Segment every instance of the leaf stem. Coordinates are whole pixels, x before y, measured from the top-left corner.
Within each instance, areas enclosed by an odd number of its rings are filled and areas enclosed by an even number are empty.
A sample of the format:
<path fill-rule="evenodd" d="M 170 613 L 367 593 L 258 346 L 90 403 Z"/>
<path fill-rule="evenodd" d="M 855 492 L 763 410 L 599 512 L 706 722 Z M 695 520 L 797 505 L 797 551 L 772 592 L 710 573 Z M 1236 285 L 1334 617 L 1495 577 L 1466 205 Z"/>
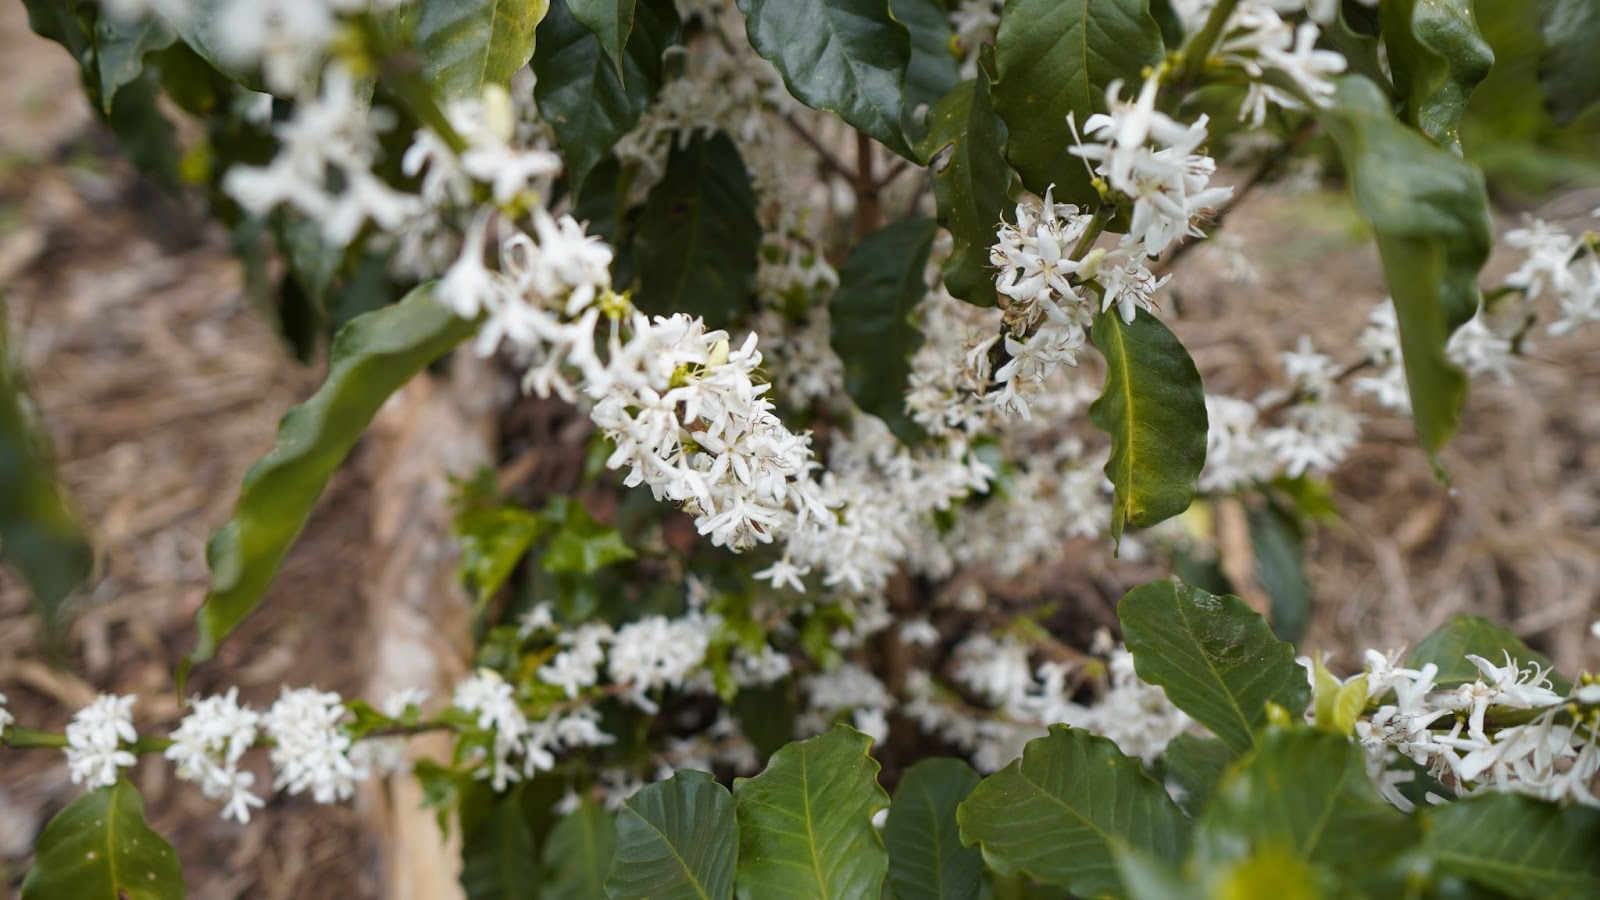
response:
<path fill-rule="evenodd" d="M 1182 82 L 1194 82 L 1199 80 L 1206 62 L 1222 37 L 1228 21 L 1240 0 L 1219 0 L 1201 28 L 1189 42 L 1185 49 L 1178 80 Z"/>

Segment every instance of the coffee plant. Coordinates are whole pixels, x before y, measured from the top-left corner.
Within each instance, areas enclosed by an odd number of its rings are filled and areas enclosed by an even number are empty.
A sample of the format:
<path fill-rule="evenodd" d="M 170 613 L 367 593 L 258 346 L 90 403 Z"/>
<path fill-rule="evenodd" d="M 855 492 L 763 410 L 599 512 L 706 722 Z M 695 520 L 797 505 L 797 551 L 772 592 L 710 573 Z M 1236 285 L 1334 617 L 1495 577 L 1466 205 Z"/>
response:
<path fill-rule="evenodd" d="M 461 885 L 467 897 L 1575 897 L 1600 895 L 1600 683 L 1571 675 L 1487 620 L 1463 617 L 1343 678 L 1294 649 L 1310 617 L 1300 541 L 1327 510 L 1326 478 L 1362 439 L 1358 402 L 1408 414 L 1440 479 L 1471 378 L 1511 378 L 1530 341 L 1600 322 L 1600 238 L 1530 219 L 1499 237 L 1521 265 L 1494 285 L 1479 276 L 1495 239 L 1484 174 L 1524 188 L 1540 174 L 1505 160 L 1537 154 L 1570 180 L 1600 168 L 1600 5 L 1586 0 L 222 0 L 24 0 L 33 28 L 80 63 L 83 92 L 141 169 L 206 203 L 293 348 L 311 359 L 331 334 L 323 385 L 287 415 L 207 549 L 212 577 L 178 687 L 254 611 L 324 488 L 390 395 L 453 352 L 493 357 L 525 393 L 570 403 L 593 423 L 580 485 L 531 505 L 482 474 L 456 473 L 460 579 L 474 606 L 476 670 L 442 698 L 408 690 L 372 702 L 296 685 L 260 710 L 227 693 L 191 697 L 175 731 L 141 735 L 134 696 L 101 695 L 58 734 L 27 729 L 0 705 L 4 744 L 63 753 L 82 794 L 41 832 L 23 898 L 181 898 L 181 860 L 148 825 L 129 768 L 155 757 L 240 823 L 277 791 L 337 804 L 368 778 L 412 778 L 463 842 Z M 1389 292 L 1355 348 L 1287 349 L 1277 387 L 1255 398 L 1209 392 L 1162 304 L 1175 262 L 1194 247 L 1226 249 L 1226 214 L 1244 195 L 1323 161 L 1376 242 Z M 13 372 L 0 389 L 0 538 L 48 623 L 60 623 L 91 559 Z M 975 571 L 1006 579 L 1054 558 L 1072 538 L 1179 573 L 1132 589 L 1116 604 L 1121 633 L 1083 652 L 1053 638 L 1044 613 L 994 617 Z M 1247 605 L 1216 565 L 1207 511 L 1242 502 L 1272 608 Z M 448 734 L 449 759 L 412 759 L 408 738 Z M 617 501 L 603 517 L 581 499 L 599 493 Z M 255 783 L 255 757 L 270 759 L 272 783 Z"/>

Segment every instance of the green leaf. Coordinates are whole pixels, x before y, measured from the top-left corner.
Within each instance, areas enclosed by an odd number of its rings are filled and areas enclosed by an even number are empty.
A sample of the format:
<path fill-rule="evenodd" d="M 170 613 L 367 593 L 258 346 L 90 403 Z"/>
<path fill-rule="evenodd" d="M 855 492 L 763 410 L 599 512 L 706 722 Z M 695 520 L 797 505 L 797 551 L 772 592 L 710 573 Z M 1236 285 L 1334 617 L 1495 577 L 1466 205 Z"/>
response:
<path fill-rule="evenodd" d="M 957 816 L 963 843 L 980 845 L 986 863 L 1002 876 L 1020 871 L 1047 883 L 1062 885 L 1078 896 L 1097 896 L 1122 892 L 1114 851 L 1130 847 L 1174 864 L 1183 858 L 1188 844 L 1189 823 L 1161 785 L 1144 770 L 1139 761 L 1123 754 L 1112 741 L 1065 725 L 1052 725 L 1048 736 L 1029 741 L 1022 758 L 983 780 L 961 804 Z"/>
<path fill-rule="evenodd" d="M 138 792 L 127 780 L 119 780 L 116 784 L 83 794 L 53 818 L 37 841 L 34 862 L 21 887 L 21 900 L 173 900 L 187 895 L 178 859 L 170 844 L 146 824 L 143 802 Z"/>
<path fill-rule="evenodd" d="M 1191 816 L 1196 816 L 1208 805 L 1217 785 L 1230 763 L 1236 758 L 1235 754 L 1222 740 L 1183 733 L 1170 741 L 1162 758 L 1167 780 L 1182 790 L 1177 802 Z"/>
<path fill-rule="evenodd" d="M 392 306 L 357 317 L 338 333 L 331 348 L 328 374 L 315 395 L 283 416 L 274 447 L 247 471 L 233 518 L 213 535 L 206 550 L 212 577 L 210 591 L 197 616 L 198 647 L 180 666 L 180 681 L 190 665 L 209 659 L 219 643 L 259 603 L 326 484 L 385 401 L 417 373 L 475 332 L 477 324 L 459 318 L 434 298 L 432 285 L 423 285 Z"/>
<path fill-rule="evenodd" d="M 1282 640 L 1296 644 L 1303 638 L 1309 626 L 1313 611 L 1311 589 L 1305 571 L 1302 533 L 1298 521 L 1274 505 L 1248 509 L 1247 517 L 1260 585 L 1271 599 L 1270 620 L 1273 631 Z"/>
<path fill-rule="evenodd" d="M 739 826 L 740 851 L 737 876 L 738 896 L 743 900 L 790 898 L 797 900 L 850 900 L 879 897 L 888 865 L 884 843 L 870 820 L 889 800 L 877 781 L 878 763 L 867 754 L 871 738 L 841 724 L 825 734 L 779 749 L 760 776 L 735 779 L 733 791 Z"/>
<path fill-rule="evenodd" d="M 752 743 L 760 759 L 765 760 L 792 740 L 797 713 L 797 703 L 793 678 L 784 678 L 770 685 L 741 687 L 729 710 L 739 723 L 740 729 Z"/>
<path fill-rule="evenodd" d="M 1481 172 L 1395 120 L 1385 97 L 1373 83 L 1357 76 L 1341 77 L 1332 107 L 1319 111 L 1320 120 L 1338 146 L 1348 172 L 1354 201 L 1373 227 L 1398 319 L 1402 352 L 1420 442 L 1438 469 L 1437 453 L 1458 429 L 1460 410 L 1466 395 L 1466 377 L 1444 354 L 1450 333 L 1476 314 L 1479 298 L 1476 279 L 1489 251 L 1491 230 Z"/>
<path fill-rule="evenodd" d="M 591 799 L 585 798 L 577 809 L 560 820 L 549 834 L 543 851 L 544 882 L 541 886 L 541 896 L 547 900 L 588 900 L 605 896 L 604 884 L 617 847 L 617 826 L 614 817 Z"/>
<path fill-rule="evenodd" d="M 644 787 L 625 802 L 617 818 L 618 847 L 605 882 L 607 898 L 650 898 L 656 900 L 732 898 L 739 834 L 732 795 L 707 772 L 680 769 L 672 778 Z"/>
<path fill-rule="evenodd" d="M 532 834 L 523 818 L 520 787 L 496 798 L 485 817 L 466 834 L 462 849 L 462 868 L 460 880 L 468 900 L 531 900 L 539 896 L 539 873 L 537 852 Z"/>
<path fill-rule="evenodd" d="M 1600 54 L 1595 53 L 1600 44 L 1600 5 L 1590 0 L 1540 0 L 1540 29 L 1545 45 L 1539 64 L 1539 82 L 1547 108 L 1558 124 L 1568 125 L 1600 100 Z"/>
<path fill-rule="evenodd" d="M 1208 423 L 1200 374 L 1180 341 L 1156 318 L 1141 308 L 1130 325 L 1114 309 L 1097 316 L 1090 336 L 1106 361 L 1107 374 L 1103 393 L 1089 408 L 1090 423 L 1112 437 L 1112 449 L 1104 472 L 1114 486 L 1111 533 L 1118 542 L 1126 526 L 1148 527 L 1186 511 L 1196 495 L 1198 476 L 1204 464 Z"/>
<path fill-rule="evenodd" d="M 79 520 L 56 477 L 48 436 L 29 413 L 30 404 L 20 371 L 13 368 L 4 297 L 0 293 L 0 560 L 14 568 L 28 585 L 49 634 L 58 637 L 64 624 L 61 614 L 66 599 L 92 573 L 94 556 Z"/>
<path fill-rule="evenodd" d="M 1054 183 L 1057 200 L 1081 204 L 1099 202 L 1082 158 L 1068 154 L 1074 139 L 1065 117 L 1073 113 L 1080 129 L 1089 114 L 1106 111 L 1105 90 L 1116 79 L 1135 90 L 1142 81 L 1142 68 L 1161 62 L 1163 45 L 1159 27 L 1148 11 L 1148 0 L 1006 0 L 995 44 L 997 79 L 994 85 L 994 107 L 1009 131 L 1008 158 L 1028 188 L 1041 195 Z"/>
<path fill-rule="evenodd" d="M 953 31 L 949 17 L 942 0 L 890 0 L 890 13 L 908 30 L 911 50 L 904 78 L 904 111 L 902 129 L 911 144 L 916 145 L 927 132 L 927 125 L 918 112 L 920 106 L 930 112 L 937 102 L 961 82 L 957 58 L 952 51 Z"/>
<path fill-rule="evenodd" d="M 1487 793 L 1424 810 L 1426 829 L 1425 847 L 1442 872 L 1456 875 L 1514 898 L 1582 898 L 1600 896 L 1600 829 L 1600 811 L 1582 806 L 1562 806 L 1514 794 Z"/>
<path fill-rule="evenodd" d="M 599 39 L 602 48 L 613 63 L 619 79 L 625 84 L 624 51 L 634 26 L 637 0 L 568 0 L 572 16 Z"/>
<path fill-rule="evenodd" d="M 546 521 L 556 529 L 541 559 L 541 567 L 548 573 L 571 573 L 590 575 L 604 567 L 635 558 L 636 554 L 615 528 L 598 523 L 579 501 L 561 498 L 551 504 L 544 514 Z"/>
<path fill-rule="evenodd" d="M 536 29 L 546 14 L 550 0 L 418 0 L 416 14 L 416 40 L 423 59 L 423 75 L 442 99 L 478 99 L 489 84 L 509 87 L 513 75 L 534 57 Z"/>
<path fill-rule="evenodd" d="M 539 51 L 533 59 L 536 99 L 541 114 L 549 123 L 563 152 L 572 191 L 580 190 L 590 170 L 607 155 L 619 139 L 634 127 L 662 82 L 662 53 L 679 38 L 680 21 L 672 0 L 637 0 L 633 26 L 624 48 L 620 76 L 598 37 L 575 18 L 567 0 L 551 0 L 548 13 L 538 28 Z"/>
<path fill-rule="evenodd" d="M 930 115 L 930 134 L 924 146 L 931 161 L 939 221 L 953 236 L 952 252 L 942 265 L 943 282 L 951 295 L 979 306 L 995 306 L 994 272 L 988 255 L 1008 199 L 1010 169 L 1001 153 L 1006 141 L 1005 125 L 992 111 L 988 69 L 981 63 L 976 80 L 945 95 Z M 980 49 L 980 59 L 989 56 L 988 47 Z"/>
<path fill-rule="evenodd" d="M 1381 7 L 1382 32 L 1395 84 L 1405 102 L 1404 119 L 1444 146 L 1461 155 L 1459 123 L 1474 88 L 1485 78 L 1494 62 L 1493 51 L 1480 33 L 1473 15 L 1472 0 L 1386 0 Z"/>
<path fill-rule="evenodd" d="M 685 146 L 673 145 L 664 176 L 651 190 L 639 221 L 636 245 L 640 286 L 635 302 L 641 310 L 660 316 L 680 312 L 704 318 L 709 328 L 731 327 L 749 307 L 751 286 L 757 270 L 762 233 L 748 174 L 737 147 L 729 137 L 719 132 L 708 138 L 697 132 Z"/>
<path fill-rule="evenodd" d="M 906 769 L 896 791 L 882 835 L 889 855 L 889 879 L 898 900 L 949 900 L 978 897 L 982 881 L 983 859 L 978 849 L 962 846 L 956 821 L 957 808 L 979 782 L 981 777 L 964 761 L 951 758 L 929 758 Z"/>
<path fill-rule="evenodd" d="M 846 392 L 864 412 L 880 417 L 902 441 L 910 445 L 922 439 L 921 429 L 905 413 L 904 402 L 911 369 L 911 358 L 924 339 L 912 316 L 927 292 L 924 273 L 937 229 L 933 220 L 917 218 L 895 222 L 867 235 L 853 248 L 839 272 L 839 285 L 829 302 L 832 346 L 844 363 Z"/>
<path fill-rule="evenodd" d="M 1255 754 L 1238 763 L 1225 777 L 1197 826 L 1196 855 L 1200 861 L 1213 864 L 1287 850 L 1296 858 L 1337 873 L 1358 885 L 1384 878 L 1386 865 L 1415 844 L 1420 837 L 1417 823 L 1382 799 L 1369 780 L 1361 747 L 1345 738 L 1305 729 L 1292 730 L 1275 728 L 1263 732 Z M 1374 893 L 1394 897 L 1393 890 Z"/>
<path fill-rule="evenodd" d="M 1532 649 L 1514 634 L 1479 616 L 1455 616 L 1436 629 L 1414 647 L 1405 660 L 1408 668 L 1419 668 L 1430 663 L 1439 667 L 1435 682 L 1442 689 L 1480 680 L 1481 672 L 1465 657 L 1469 654 L 1480 656 L 1497 665 L 1503 664 L 1506 653 L 1524 667 L 1537 665 L 1548 670 L 1555 691 L 1563 695 L 1570 691 L 1571 682 L 1554 670 L 1550 658 Z"/>
<path fill-rule="evenodd" d="M 498 506 L 490 508 L 466 510 L 457 516 L 454 527 L 461 540 L 460 571 L 480 603 L 485 602 L 499 590 L 531 547 L 549 528 L 546 520 L 527 510 L 511 506 Z"/>
<path fill-rule="evenodd" d="M 1214 733 L 1237 754 L 1251 749 L 1254 729 L 1266 720 L 1266 704 L 1275 702 L 1296 716 L 1306 709 L 1310 697 L 1305 671 L 1296 663 L 1293 645 L 1277 641 L 1264 619 L 1235 595 L 1216 596 L 1177 581 L 1158 581 L 1135 587 L 1122 598 L 1117 609 L 1128 649 L 1133 653 L 1136 671 L 1143 681 L 1163 687 L 1170 701 Z"/>
<path fill-rule="evenodd" d="M 144 72 L 144 59 L 147 54 L 171 46 L 178 36 L 157 15 L 130 21 L 102 15 L 95 23 L 95 38 L 101 111 L 108 115 L 112 112 L 115 98 L 121 88 L 138 80 Z"/>
<path fill-rule="evenodd" d="M 917 161 L 900 128 L 906 107 L 905 72 L 912 59 L 911 36 L 904 25 L 892 18 L 887 0 L 738 0 L 738 8 L 745 14 L 747 35 L 753 48 L 777 68 L 791 95 L 810 108 L 837 113 L 843 120 L 905 158 Z"/>

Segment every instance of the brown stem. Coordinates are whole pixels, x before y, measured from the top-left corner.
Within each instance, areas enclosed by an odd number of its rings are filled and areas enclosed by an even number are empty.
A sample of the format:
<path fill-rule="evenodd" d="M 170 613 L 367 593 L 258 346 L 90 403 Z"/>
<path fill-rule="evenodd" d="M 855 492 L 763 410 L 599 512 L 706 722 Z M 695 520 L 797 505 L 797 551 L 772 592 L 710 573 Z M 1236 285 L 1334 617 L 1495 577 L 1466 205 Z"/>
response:
<path fill-rule="evenodd" d="M 872 139 L 863 132 L 857 132 L 857 165 L 854 185 L 857 200 L 854 233 L 858 240 L 875 229 L 881 217 L 881 208 L 878 185 L 874 173 L 875 156 Z"/>

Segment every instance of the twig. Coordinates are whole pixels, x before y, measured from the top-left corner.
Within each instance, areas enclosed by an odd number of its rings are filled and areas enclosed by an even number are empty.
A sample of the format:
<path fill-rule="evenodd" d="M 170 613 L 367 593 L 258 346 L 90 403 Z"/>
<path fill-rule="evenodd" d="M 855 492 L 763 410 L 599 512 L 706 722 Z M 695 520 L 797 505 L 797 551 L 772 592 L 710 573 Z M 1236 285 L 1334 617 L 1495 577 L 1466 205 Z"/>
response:
<path fill-rule="evenodd" d="M 875 155 L 872 139 L 862 131 L 856 133 L 857 155 L 857 166 L 854 182 L 854 186 L 857 199 L 854 232 L 857 239 L 862 238 L 876 227 L 881 216 L 881 210 L 878 188 L 874 173 Z"/>

